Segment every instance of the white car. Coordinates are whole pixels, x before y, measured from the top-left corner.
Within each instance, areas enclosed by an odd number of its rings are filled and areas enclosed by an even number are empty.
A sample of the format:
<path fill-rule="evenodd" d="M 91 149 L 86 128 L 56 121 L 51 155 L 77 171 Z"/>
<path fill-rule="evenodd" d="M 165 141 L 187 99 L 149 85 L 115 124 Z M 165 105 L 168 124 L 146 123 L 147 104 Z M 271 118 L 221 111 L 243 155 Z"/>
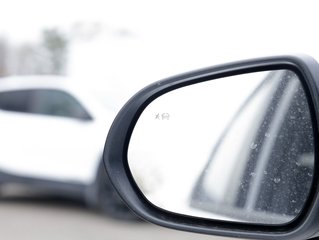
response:
<path fill-rule="evenodd" d="M 88 205 L 98 207 L 116 218 L 129 218 L 133 216 L 119 198 L 109 183 L 101 160 L 106 136 L 116 113 L 105 106 L 90 92 L 80 88 L 73 82 L 64 77 L 46 76 L 24 76 L 22 77 L 9 77 L 0 79 L 0 143 L 1 147 L 0 156 L 0 189 L 10 184 L 30 186 L 34 189 L 42 190 L 59 195 L 80 198 L 84 198 Z"/>

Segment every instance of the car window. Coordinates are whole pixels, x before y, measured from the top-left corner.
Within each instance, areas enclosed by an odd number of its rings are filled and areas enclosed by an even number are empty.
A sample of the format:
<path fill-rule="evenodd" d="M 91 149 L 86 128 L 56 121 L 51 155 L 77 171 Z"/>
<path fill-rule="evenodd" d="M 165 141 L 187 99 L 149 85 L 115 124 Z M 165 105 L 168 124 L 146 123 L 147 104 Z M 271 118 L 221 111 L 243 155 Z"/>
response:
<path fill-rule="evenodd" d="M 29 110 L 28 106 L 29 104 L 31 91 L 9 91 L 7 92 L 0 92 L 0 109 L 8 111 L 21 112 L 27 113 Z"/>
<path fill-rule="evenodd" d="M 245 209 L 253 212 L 253 216 L 257 221 L 265 217 L 261 213 L 274 214 L 282 214 L 283 218 L 297 214 L 301 211 L 302 201 L 307 195 L 311 186 L 312 174 L 314 167 L 312 162 L 314 151 L 311 119 L 307 101 L 303 88 L 297 80 L 296 75 L 289 71 L 282 71 L 275 74 L 270 74 L 256 90 L 236 115 L 231 123 L 226 129 L 218 145 L 214 149 L 206 167 L 194 190 L 192 198 L 192 206 L 214 212 L 222 211 L 234 217 L 242 217 L 241 210 Z M 248 121 L 249 130 L 245 129 L 248 134 L 242 134 L 242 139 L 235 136 L 242 128 L 244 120 Z M 214 184 L 218 170 L 223 173 L 218 184 Z M 225 161 L 233 161 L 234 168 L 225 168 Z M 221 209 L 219 202 L 224 202 L 227 209 Z M 203 196 L 208 204 L 197 204 L 203 201 Z M 283 191 L 285 197 L 279 197 Z M 297 173 L 294 175 L 288 174 L 291 172 Z M 283 159 L 290 159 L 284 162 Z"/>
<path fill-rule="evenodd" d="M 220 137 L 219 141 L 215 147 L 211 149 L 212 153 L 208 160 L 207 172 L 208 174 L 204 174 L 194 190 L 193 200 L 199 196 L 204 195 L 209 199 L 213 199 L 214 202 L 222 202 L 226 198 L 229 205 L 234 205 L 237 197 L 237 188 L 241 181 L 241 179 L 249 158 L 250 150 L 257 147 L 254 141 L 256 133 L 265 117 L 265 110 L 271 101 L 269 97 L 273 94 L 276 89 L 277 85 L 265 79 L 244 105 L 233 117 L 233 118 L 229 125 L 225 128 L 224 132 Z M 228 160 L 230 166 L 236 166 L 234 169 L 230 168 L 226 172 L 225 170 L 223 158 Z M 270 73 L 267 78 L 270 79 L 274 78 L 279 73 Z M 214 184 L 216 178 L 220 179 L 220 180 L 218 185 Z M 231 186 L 232 191 L 228 189 L 228 186 Z M 232 152 L 228 150 L 232 148 Z"/>
<path fill-rule="evenodd" d="M 25 113 L 29 112 L 29 104 L 31 97 L 31 91 L 9 91 L 7 92 L 0 92 L 0 109 L 8 111 L 19 112 L 21 112 Z"/>
<path fill-rule="evenodd" d="M 48 115 L 82 119 L 90 119 L 89 115 L 76 99 L 69 94 L 59 90 L 53 90 L 46 89 L 42 90 L 33 90 L 32 104 L 30 104 L 30 112 L 32 113 Z"/>
<path fill-rule="evenodd" d="M 0 107 L 2 110 L 18 112 L 44 115 L 64 117 L 80 119 L 87 120 L 92 118 L 90 116 L 81 104 L 73 97 L 69 94 L 60 90 L 44 89 L 34 89 L 32 90 L 6 91 L 0 93 Z"/>

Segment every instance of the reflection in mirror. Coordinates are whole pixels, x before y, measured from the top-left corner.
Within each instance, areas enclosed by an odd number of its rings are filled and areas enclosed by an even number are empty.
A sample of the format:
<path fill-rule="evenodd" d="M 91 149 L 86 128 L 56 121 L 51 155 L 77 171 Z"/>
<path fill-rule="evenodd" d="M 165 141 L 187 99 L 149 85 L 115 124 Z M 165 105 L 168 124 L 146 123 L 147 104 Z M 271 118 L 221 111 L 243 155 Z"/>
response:
<path fill-rule="evenodd" d="M 165 94 L 155 100 L 144 110 L 133 131 L 128 151 L 128 162 L 135 181 L 142 192 L 151 203 L 165 210 L 182 214 L 219 220 L 269 224 L 281 224 L 290 222 L 301 212 L 309 194 L 313 177 L 314 165 L 314 144 L 312 122 L 308 102 L 299 78 L 293 71 L 282 70 L 258 72 L 234 76 L 200 83 L 181 88 Z"/>

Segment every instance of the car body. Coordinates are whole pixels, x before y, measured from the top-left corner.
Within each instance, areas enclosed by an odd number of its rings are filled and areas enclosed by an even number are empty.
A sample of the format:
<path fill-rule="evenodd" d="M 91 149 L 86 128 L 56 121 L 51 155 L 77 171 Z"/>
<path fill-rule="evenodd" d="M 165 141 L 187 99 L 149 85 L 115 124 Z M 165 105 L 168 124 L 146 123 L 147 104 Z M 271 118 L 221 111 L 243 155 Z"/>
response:
<path fill-rule="evenodd" d="M 0 156 L 0 189 L 10 185 L 21 185 L 63 196 L 83 199 L 91 206 L 97 206 L 117 217 L 122 217 L 121 209 L 124 213 L 128 212 L 108 182 L 102 166 L 102 152 L 106 134 L 114 117 L 114 110 L 108 108 L 93 94 L 88 90 L 75 85 L 73 80 L 64 77 L 50 76 L 15 76 L 0 79 L 0 125 L 1 131 L 0 142 L 2 149 Z"/>

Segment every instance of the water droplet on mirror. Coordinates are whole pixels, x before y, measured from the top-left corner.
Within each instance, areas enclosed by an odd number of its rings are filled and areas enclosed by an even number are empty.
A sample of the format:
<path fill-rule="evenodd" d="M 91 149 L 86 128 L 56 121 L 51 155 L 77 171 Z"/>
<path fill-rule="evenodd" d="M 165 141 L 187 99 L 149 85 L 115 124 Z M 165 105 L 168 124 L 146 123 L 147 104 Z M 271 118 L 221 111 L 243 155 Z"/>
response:
<path fill-rule="evenodd" d="M 270 137 L 270 133 L 266 132 L 265 135 L 265 137 L 269 138 Z"/>
<path fill-rule="evenodd" d="M 312 177 L 314 175 L 311 173 L 306 174 L 310 177 Z"/>
<path fill-rule="evenodd" d="M 264 171 L 264 175 L 267 175 L 269 173 L 266 171 Z"/>
<path fill-rule="evenodd" d="M 279 178 L 274 178 L 274 182 L 277 183 L 278 183 L 282 180 Z"/>
<path fill-rule="evenodd" d="M 250 175 L 250 176 L 255 177 L 256 175 L 256 173 L 255 172 L 251 172 Z"/>
<path fill-rule="evenodd" d="M 251 142 L 250 148 L 254 150 L 255 149 L 256 149 L 258 145 L 257 144 L 253 142 L 252 144 Z"/>

